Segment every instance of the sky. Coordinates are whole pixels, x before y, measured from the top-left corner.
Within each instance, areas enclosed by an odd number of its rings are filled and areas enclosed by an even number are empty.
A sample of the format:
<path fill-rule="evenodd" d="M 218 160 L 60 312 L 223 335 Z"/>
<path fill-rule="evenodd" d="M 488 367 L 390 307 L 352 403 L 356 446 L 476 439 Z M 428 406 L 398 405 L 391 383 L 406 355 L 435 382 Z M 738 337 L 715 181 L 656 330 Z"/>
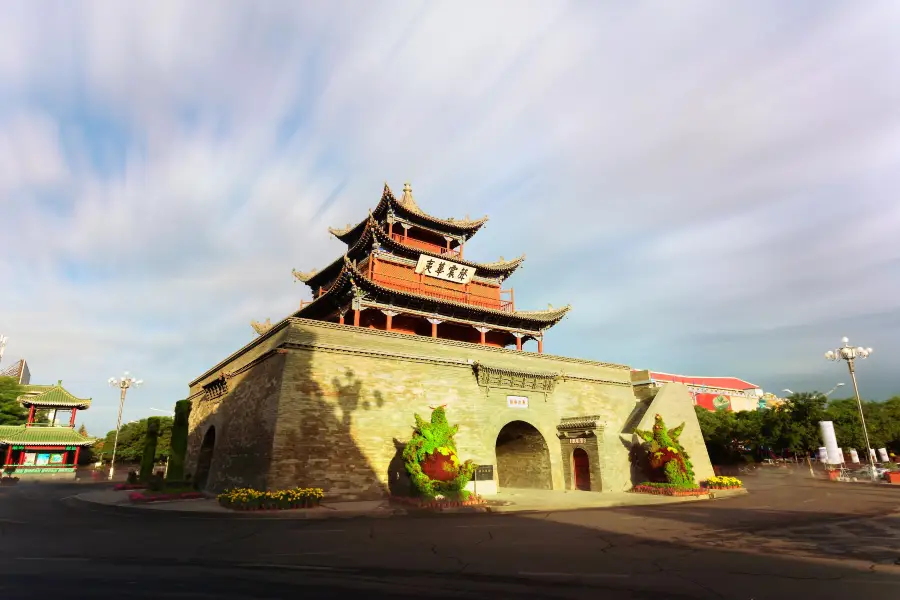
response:
<path fill-rule="evenodd" d="M 323 267 L 345 248 L 326 229 L 360 221 L 377 203 L 385 180 L 398 195 L 408 180 L 421 208 L 438 217 L 491 217 L 465 250 L 467 259 L 490 261 L 526 253 L 526 263 L 510 280 L 520 310 L 572 304 L 571 314 L 545 336 L 545 352 L 691 375 L 741 377 L 774 392 L 824 390 L 849 380 L 846 367 L 822 358 L 844 336 L 876 352 L 858 367 L 862 395 L 876 400 L 900 393 L 894 367 L 900 344 L 900 8 L 898 2 L 760 1 L 599 2 L 515 1 L 279 2 L 97 2 L 5 1 L 0 8 L 0 237 L 0 333 L 9 337 L 3 366 L 26 357 L 35 383 L 56 383 L 95 403 L 81 418 L 94 436 L 114 427 L 119 393 L 105 382 L 127 370 L 146 384 L 128 393 L 124 421 L 159 414 L 187 395 L 188 382 L 255 337 L 249 321 L 280 320 L 311 296 L 290 272 Z"/>

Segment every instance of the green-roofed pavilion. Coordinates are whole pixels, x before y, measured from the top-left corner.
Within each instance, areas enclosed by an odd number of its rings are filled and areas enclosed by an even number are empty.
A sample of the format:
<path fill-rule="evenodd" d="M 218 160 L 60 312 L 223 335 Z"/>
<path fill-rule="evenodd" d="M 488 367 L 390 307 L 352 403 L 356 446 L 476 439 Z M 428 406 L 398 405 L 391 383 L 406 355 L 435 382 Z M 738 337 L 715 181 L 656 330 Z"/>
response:
<path fill-rule="evenodd" d="M 91 398 L 78 398 L 64 388 L 59 380 L 55 385 L 24 385 L 24 393 L 16 399 L 24 407 L 29 409 L 27 423 L 16 426 L 0 426 L 0 455 L 3 459 L 3 473 L 17 476 L 74 476 L 81 448 L 94 443 L 94 439 L 79 434 L 75 429 L 77 411 L 90 408 Z M 38 411 L 46 412 L 46 422 L 39 422 Z"/>

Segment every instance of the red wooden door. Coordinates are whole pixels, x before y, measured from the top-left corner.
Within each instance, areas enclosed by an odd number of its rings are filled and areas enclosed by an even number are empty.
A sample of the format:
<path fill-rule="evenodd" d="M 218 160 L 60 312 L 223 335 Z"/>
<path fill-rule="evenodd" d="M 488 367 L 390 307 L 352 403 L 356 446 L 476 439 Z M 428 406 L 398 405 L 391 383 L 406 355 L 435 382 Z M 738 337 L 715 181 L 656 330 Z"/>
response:
<path fill-rule="evenodd" d="M 585 450 L 581 448 L 576 448 L 573 453 L 573 457 L 575 481 L 575 489 L 589 492 L 591 488 L 590 481 L 590 471 L 589 458 Z"/>

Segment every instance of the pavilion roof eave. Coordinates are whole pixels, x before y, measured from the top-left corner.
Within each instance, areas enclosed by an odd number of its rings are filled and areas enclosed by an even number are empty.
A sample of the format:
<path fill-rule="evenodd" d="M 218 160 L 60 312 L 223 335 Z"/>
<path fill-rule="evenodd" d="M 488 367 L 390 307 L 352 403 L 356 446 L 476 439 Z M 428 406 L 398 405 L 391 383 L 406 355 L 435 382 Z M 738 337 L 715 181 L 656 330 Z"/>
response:
<path fill-rule="evenodd" d="M 90 407 L 91 403 L 91 398 L 77 398 L 62 387 L 61 382 L 54 385 L 31 385 L 23 386 L 25 393 L 18 397 L 17 401 L 24 406 L 32 406 L 54 408 L 76 408 L 85 409 Z"/>
<path fill-rule="evenodd" d="M 406 206 L 395 197 L 386 182 L 379 202 L 371 212 L 369 218 L 373 217 L 377 220 L 384 218 L 392 211 L 411 222 L 433 230 L 451 232 L 467 240 L 471 237 L 489 220 L 487 216 L 474 220 L 443 219 L 429 215 L 420 209 L 416 210 Z M 343 228 L 328 228 L 330 233 L 349 246 L 354 245 L 357 237 L 361 235 L 368 219 L 367 217 L 354 225 Z"/>
<path fill-rule="evenodd" d="M 97 439 L 82 436 L 71 427 L 27 427 L 23 425 L 16 426 L 0 426 L 0 444 L 7 445 L 79 445 L 83 446 L 93 444 Z"/>
<path fill-rule="evenodd" d="M 436 258 L 447 258 L 439 254 L 410 246 L 395 241 L 382 231 L 376 222 L 371 218 L 366 221 L 366 226 L 363 232 L 350 249 L 320 271 L 312 271 L 307 273 L 292 271 L 293 277 L 307 285 L 313 290 L 326 283 L 339 272 L 343 264 L 344 256 L 348 256 L 352 260 L 361 258 L 369 253 L 373 242 L 385 247 L 397 254 L 418 255 L 424 254 Z M 461 259 L 454 257 L 449 260 L 472 268 L 477 271 L 490 273 L 494 277 L 502 276 L 507 279 L 525 261 L 525 254 L 514 259 L 497 261 L 489 263 L 480 263 Z"/>
<path fill-rule="evenodd" d="M 439 300 L 428 296 L 399 291 L 384 287 L 367 279 L 346 258 L 344 268 L 330 289 L 294 314 L 294 318 L 314 315 L 323 310 L 330 312 L 339 307 L 342 300 L 335 299 L 345 297 L 354 290 L 360 290 L 390 299 L 387 303 L 398 308 L 402 307 L 450 316 L 463 311 L 467 314 L 478 315 L 483 318 L 472 320 L 518 329 L 541 331 L 553 326 L 566 316 L 571 306 L 543 311 L 532 311 L 510 312 L 471 305 L 450 300 Z M 432 308 L 422 308 L 428 305 Z"/>

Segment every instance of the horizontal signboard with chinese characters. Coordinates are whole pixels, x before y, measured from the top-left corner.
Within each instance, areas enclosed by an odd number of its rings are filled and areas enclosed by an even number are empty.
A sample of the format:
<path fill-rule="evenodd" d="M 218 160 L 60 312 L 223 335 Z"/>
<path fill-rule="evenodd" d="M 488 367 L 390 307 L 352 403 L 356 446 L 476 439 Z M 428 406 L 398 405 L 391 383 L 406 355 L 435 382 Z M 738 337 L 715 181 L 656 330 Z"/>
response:
<path fill-rule="evenodd" d="M 446 260 L 426 255 L 420 255 L 415 271 L 416 273 L 444 280 L 462 284 L 468 284 L 471 280 L 475 273 L 476 269 Z"/>
<path fill-rule="evenodd" d="M 513 408 L 528 408 L 528 397 L 520 396 L 507 396 L 507 401 L 508 407 Z"/>

